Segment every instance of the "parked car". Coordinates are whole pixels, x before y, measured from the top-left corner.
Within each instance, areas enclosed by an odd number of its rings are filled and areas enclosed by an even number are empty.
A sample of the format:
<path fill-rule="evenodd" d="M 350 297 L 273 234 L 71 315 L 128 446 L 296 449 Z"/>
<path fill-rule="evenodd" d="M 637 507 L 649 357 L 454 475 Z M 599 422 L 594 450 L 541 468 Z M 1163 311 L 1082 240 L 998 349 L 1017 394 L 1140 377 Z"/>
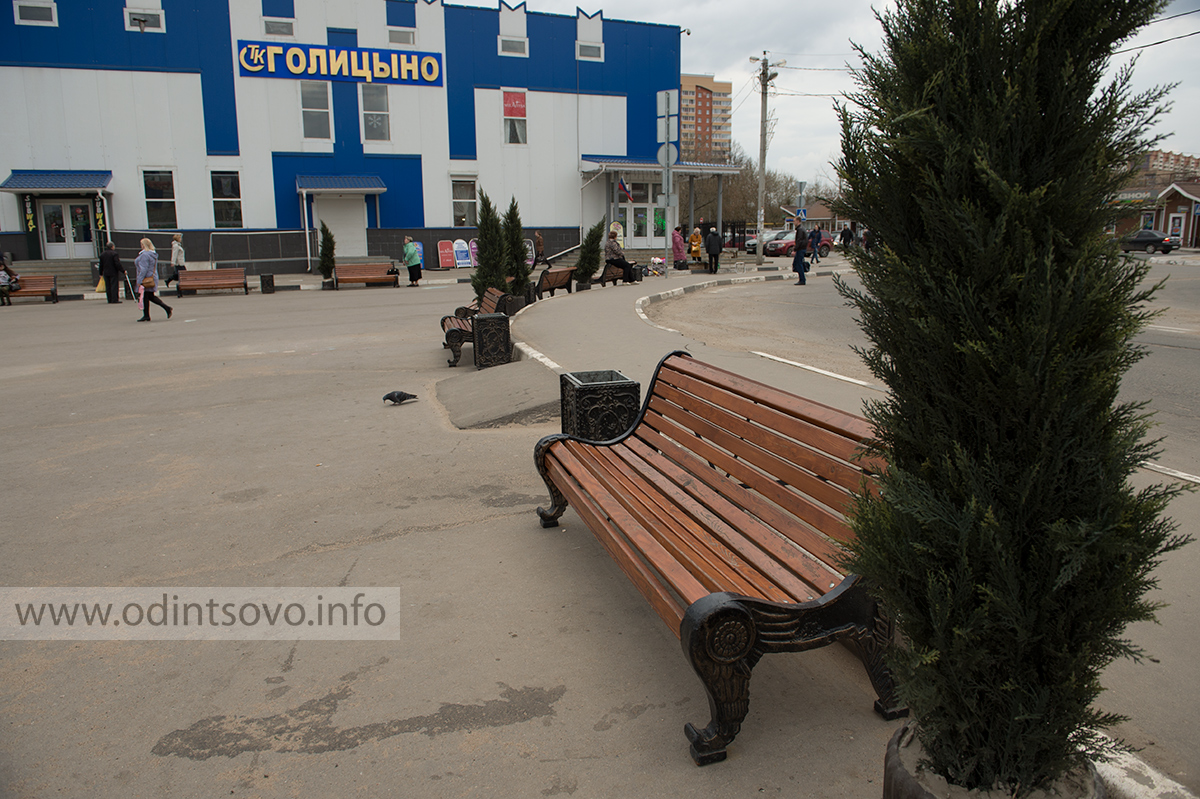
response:
<path fill-rule="evenodd" d="M 757 252 L 758 238 L 753 236 L 747 239 L 745 245 L 746 252 L 749 254 L 754 254 Z M 769 242 L 779 236 L 784 235 L 785 231 L 764 231 L 762 238 L 764 242 Z"/>
<path fill-rule="evenodd" d="M 794 255 L 796 246 L 795 237 L 795 231 L 789 231 L 786 235 L 768 242 L 764 251 L 766 255 L 774 257 L 782 256 L 790 257 Z M 822 230 L 820 243 L 818 247 L 818 253 L 821 258 L 827 257 L 834 244 L 834 238 L 828 231 Z M 812 251 L 805 240 L 806 253 Z M 802 235 L 807 237 L 807 233 L 801 231 Z"/>
<path fill-rule="evenodd" d="M 1179 246 L 1178 240 L 1159 231 L 1144 229 L 1122 238 L 1120 247 L 1123 252 L 1138 250 L 1151 254 L 1157 251 L 1166 254 Z"/>

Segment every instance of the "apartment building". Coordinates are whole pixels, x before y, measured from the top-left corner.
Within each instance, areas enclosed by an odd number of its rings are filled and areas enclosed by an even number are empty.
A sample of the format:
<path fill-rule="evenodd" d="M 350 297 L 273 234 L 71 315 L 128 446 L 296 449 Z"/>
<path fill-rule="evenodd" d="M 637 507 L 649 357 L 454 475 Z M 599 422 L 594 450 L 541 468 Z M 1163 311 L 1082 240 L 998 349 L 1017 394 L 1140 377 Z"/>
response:
<path fill-rule="evenodd" d="M 707 163 L 725 163 L 729 160 L 732 141 L 731 125 L 732 117 L 732 83 L 716 81 L 712 75 L 698 75 L 680 74 L 680 147 L 682 160 Z"/>

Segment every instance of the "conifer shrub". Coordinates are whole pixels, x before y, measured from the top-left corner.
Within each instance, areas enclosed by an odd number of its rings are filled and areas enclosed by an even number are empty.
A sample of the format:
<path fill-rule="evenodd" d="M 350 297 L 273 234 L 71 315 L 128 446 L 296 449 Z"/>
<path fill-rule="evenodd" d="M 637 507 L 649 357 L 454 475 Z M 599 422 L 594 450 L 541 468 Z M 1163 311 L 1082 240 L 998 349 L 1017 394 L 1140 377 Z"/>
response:
<path fill-rule="evenodd" d="M 472 277 L 472 285 L 479 300 L 489 288 L 496 288 L 503 292 L 509 292 L 507 281 L 509 258 L 500 218 L 486 192 L 480 191 L 480 203 L 477 233 L 477 265 Z"/>
<path fill-rule="evenodd" d="M 320 227 L 320 237 L 318 269 L 324 279 L 331 279 L 335 265 L 335 239 L 325 222 L 321 220 Z"/>
<path fill-rule="evenodd" d="M 513 278 L 508 290 L 512 294 L 523 296 L 528 286 L 531 267 L 527 260 L 523 229 L 517 202 L 514 196 L 503 218 L 502 229 L 508 256 L 507 276 Z"/>
<path fill-rule="evenodd" d="M 581 244 L 579 256 L 573 276 L 575 280 L 582 282 L 590 281 L 600 266 L 606 225 L 605 220 L 601 219 L 587 231 Z"/>
<path fill-rule="evenodd" d="M 878 494 L 857 497 L 847 568 L 869 580 L 894 617 L 902 642 L 890 655 L 902 696 L 920 723 L 919 736 L 933 771 L 968 789 L 1000 786 L 1020 797 L 1115 747 L 1098 733 L 1121 719 L 1095 708 L 1102 670 L 1116 657 L 1142 654 L 1122 635 L 1128 624 L 1154 617 L 1154 569 L 1165 555 L 1188 541 L 1162 513 L 1179 488 L 1161 485 L 1135 491 L 1129 480 L 1139 463 L 1155 454 L 1144 403 L 1121 402 L 1117 396 L 1123 374 L 1145 354 L 1133 339 L 1152 316 L 1146 264 L 1120 255 L 1103 230 L 1114 218 L 1109 200 L 1125 185 L 1135 156 L 1153 144 L 1148 128 L 1164 108 L 1165 88 L 1133 93 L 1129 68 L 1102 82 L 1111 53 L 1164 7 L 1155 0 L 985 0 L 981 2 L 901 0 L 895 11 L 877 15 L 885 32 L 880 56 L 863 52 L 857 91 L 840 110 L 843 153 L 837 166 L 845 189 L 835 211 L 868 227 L 878 245 L 851 254 L 862 288 L 838 281 L 870 343 L 860 354 L 889 393 L 865 407 L 889 466 Z"/>

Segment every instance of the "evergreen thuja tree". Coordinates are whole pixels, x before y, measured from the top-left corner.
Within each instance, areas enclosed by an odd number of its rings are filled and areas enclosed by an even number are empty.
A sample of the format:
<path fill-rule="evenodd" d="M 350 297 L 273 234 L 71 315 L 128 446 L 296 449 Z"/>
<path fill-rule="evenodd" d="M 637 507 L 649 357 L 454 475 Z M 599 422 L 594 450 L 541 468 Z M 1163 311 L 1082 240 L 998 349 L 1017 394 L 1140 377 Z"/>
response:
<path fill-rule="evenodd" d="M 508 255 L 500 218 L 486 193 L 481 191 L 478 223 L 477 248 L 477 265 L 472 277 L 472 285 L 478 298 L 482 299 L 488 288 L 495 288 L 507 293 Z"/>
<path fill-rule="evenodd" d="M 335 267 L 335 238 L 323 220 L 320 225 L 320 237 L 318 269 L 323 278 L 327 280 L 331 278 Z"/>
<path fill-rule="evenodd" d="M 513 278 L 508 290 L 514 294 L 523 296 L 528 285 L 531 268 L 527 261 L 523 229 L 517 202 L 514 196 L 503 218 L 502 229 L 508 255 L 507 276 Z"/>
<path fill-rule="evenodd" d="M 605 220 L 601 219 L 587 231 L 581 244 L 580 251 L 573 277 L 578 281 L 585 282 L 590 280 L 595 273 L 599 269 L 602 255 L 602 243 L 606 227 Z"/>
<path fill-rule="evenodd" d="M 840 108 L 843 153 L 837 167 L 845 189 L 836 211 L 867 226 L 879 245 L 852 255 L 863 288 L 839 282 L 870 343 L 860 354 L 889 392 L 866 409 L 889 467 L 878 495 L 857 498 L 848 568 L 870 580 L 893 615 L 903 642 L 891 655 L 900 690 L 920 724 L 919 736 L 934 772 L 965 788 L 1003 787 L 1018 797 L 1045 785 L 1089 757 L 1103 757 L 1113 746 L 1097 733 L 1121 719 L 1095 709 L 1102 670 L 1116 657 L 1141 654 L 1122 635 L 1128 624 L 1153 618 L 1154 568 L 1166 554 L 1187 542 L 1162 515 L 1176 487 L 1158 485 L 1137 492 L 1128 478 L 1155 450 L 1144 405 L 1117 400 L 1122 376 L 1143 354 L 1133 338 L 1147 322 L 1153 289 L 1142 286 L 1148 265 L 1121 256 L 1102 231 L 1113 218 L 1109 200 L 1127 181 L 1132 160 L 1154 142 L 1146 133 L 1163 108 L 1166 88 L 1133 94 L 1128 68 L 1102 83 L 1110 54 L 1162 8 L 1158 0 L 900 0 L 894 12 L 882 14 L 883 52 L 863 57 L 851 103 Z"/>

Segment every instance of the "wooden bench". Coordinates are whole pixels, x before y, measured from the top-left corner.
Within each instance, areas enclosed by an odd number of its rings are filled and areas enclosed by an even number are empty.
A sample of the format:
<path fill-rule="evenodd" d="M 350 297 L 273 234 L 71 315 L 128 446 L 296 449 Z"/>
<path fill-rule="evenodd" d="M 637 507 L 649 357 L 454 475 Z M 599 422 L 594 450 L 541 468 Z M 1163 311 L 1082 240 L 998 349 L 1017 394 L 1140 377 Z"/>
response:
<path fill-rule="evenodd" d="M 57 275 L 21 275 L 18 281 L 19 289 L 10 291 L 10 298 L 33 297 L 41 296 L 54 303 L 58 303 Z"/>
<path fill-rule="evenodd" d="M 620 267 L 606 262 L 598 277 L 593 278 L 592 283 L 598 282 L 603 288 L 609 280 L 615 285 L 623 279 L 624 273 Z M 633 267 L 633 282 L 640 282 L 642 275 L 640 266 L 635 262 L 630 262 Z"/>
<path fill-rule="evenodd" d="M 182 297 L 185 291 L 192 292 L 199 290 L 234 289 L 241 289 L 248 295 L 248 284 L 244 268 L 230 268 L 207 269 L 203 270 L 189 269 L 179 271 L 176 280 L 177 297 Z"/>
<path fill-rule="evenodd" d="M 640 417 L 623 437 L 601 444 L 558 434 L 541 439 L 534 450 L 537 467 L 549 489 L 552 506 L 536 510 L 544 527 L 555 526 L 569 503 L 662 619 L 679 636 L 685 655 L 704 685 L 713 717 L 706 727 L 685 726 L 692 757 L 699 766 L 722 760 L 748 712 L 750 671 L 765 653 L 804 651 L 842 640 L 855 644 L 878 698 L 873 707 L 887 720 L 905 715 L 882 657 L 893 636 L 892 624 L 855 575 L 843 574 L 838 565 L 841 543 L 852 536 L 845 517 L 853 491 L 872 490 L 881 462 L 856 455 L 872 431 L 864 419 L 756 382 L 675 352 L 660 361 Z"/>
<path fill-rule="evenodd" d="M 488 305 L 493 310 L 484 310 L 483 313 L 503 313 L 511 318 L 517 311 L 517 298 L 510 293 L 506 293 L 490 287 L 485 294 L 485 299 L 488 293 L 493 294 L 492 301 L 493 305 Z M 480 300 L 476 299 L 466 306 L 461 306 L 455 309 L 455 316 L 465 319 L 480 313 Z"/>
<path fill-rule="evenodd" d="M 572 293 L 572 276 L 575 271 L 574 267 L 548 267 L 542 271 L 535 286 L 535 294 L 540 301 L 543 297 L 543 293 L 548 291 L 552 298 L 556 289 L 565 288 L 568 293 Z"/>
<path fill-rule="evenodd" d="M 357 283 L 370 284 L 375 283 L 390 284 L 394 287 L 398 287 L 399 275 L 398 271 L 390 261 L 385 263 L 357 264 L 342 264 L 334 266 L 333 277 L 335 291 L 339 288 L 341 283 Z M 389 270 L 393 270 L 389 275 Z"/>
<path fill-rule="evenodd" d="M 504 307 L 512 296 L 494 288 L 488 288 L 482 298 L 471 305 L 456 309 L 455 315 L 442 317 L 440 324 L 445 336 L 443 347 L 452 349 L 453 358 L 447 362 L 452 367 L 457 365 L 461 357 L 462 344 L 469 342 L 475 344 L 474 331 L 475 315 L 483 314 L 505 313 Z"/>

